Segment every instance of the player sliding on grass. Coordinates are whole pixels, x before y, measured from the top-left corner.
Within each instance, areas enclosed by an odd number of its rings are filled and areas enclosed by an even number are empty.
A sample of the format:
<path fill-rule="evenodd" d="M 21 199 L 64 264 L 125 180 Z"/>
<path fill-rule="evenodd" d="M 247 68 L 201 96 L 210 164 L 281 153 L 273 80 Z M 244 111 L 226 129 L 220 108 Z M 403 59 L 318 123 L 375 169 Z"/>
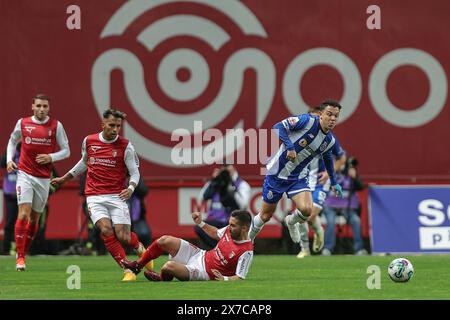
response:
<path fill-rule="evenodd" d="M 129 209 L 126 202 L 131 196 L 140 179 L 139 167 L 139 160 L 131 143 L 118 135 L 124 118 L 125 114 L 117 110 L 109 109 L 103 113 L 102 132 L 87 136 L 82 143 L 82 158 L 74 167 L 61 178 L 52 179 L 51 183 L 55 185 L 61 185 L 87 170 L 85 193 L 90 217 L 95 226 L 101 230 L 101 235 L 106 248 L 122 269 L 120 261 L 126 258 L 125 252 L 121 244 L 135 249 L 139 257 L 146 249 L 139 240 L 136 234 L 130 230 L 131 223 Z M 136 279 L 135 274 L 125 268 L 123 281 L 131 281 Z M 126 186 L 127 174 L 130 176 L 128 188 Z M 152 269 L 152 264 L 149 260 L 148 268 Z"/>
<path fill-rule="evenodd" d="M 163 236 L 153 242 L 139 260 L 131 262 L 125 260 L 121 263 L 137 275 L 147 263 L 161 256 L 164 252 L 168 252 L 170 260 L 163 265 L 160 274 L 147 269 L 144 274 L 149 281 L 171 281 L 174 277 L 182 281 L 211 280 L 219 280 L 224 281 L 245 279 L 253 257 L 253 245 L 248 236 L 249 229 L 251 222 L 251 216 L 248 211 L 236 210 L 231 213 L 228 226 L 219 229 L 206 223 L 201 220 L 201 214 L 197 212 L 192 213 L 192 217 L 195 223 L 200 227 L 211 237 L 218 240 L 216 247 L 208 251 L 203 250 L 182 239 L 170 236 Z"/>
<path fill-rule="evenodd" d="M 331 150 L 335 142 L 335 140 L 330 131 L 335 127 L 342 106 L 334 100 L 325 100 L 320 107 L 322 111 L 320 117 L 314 117 L 308 114 L 290 117 L 274 125 L 274 129 L 278 130 L 279 138 L 283 143 L 278 151 L 269 161 L 266 167 L 267 173 L 264 182 L 262 194 L 263 198 L 261 211 L 254 218 L 249 237 L 253 240 L 261 230 L 265 223 L 269 221 L 276 209 L 277 204 L 285 192 L 296 204 L 296 211 L 285 219 L 292 241 L 299 244 L 300 238 L 298 223 L 305 223 L 312 212 L 313 202 L 308 180 L 308 165 L 317 155 L 322 157 L 331 182 L 331 188 L 341 197 L 343 188 L 336 184 Z"/>

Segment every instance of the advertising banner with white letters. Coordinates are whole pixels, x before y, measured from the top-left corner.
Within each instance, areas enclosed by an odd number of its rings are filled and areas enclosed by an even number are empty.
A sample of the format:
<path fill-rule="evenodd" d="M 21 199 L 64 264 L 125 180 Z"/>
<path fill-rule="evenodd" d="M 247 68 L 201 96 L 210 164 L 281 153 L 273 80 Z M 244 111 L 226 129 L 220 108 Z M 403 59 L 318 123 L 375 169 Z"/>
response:
<path fill-rule="evenodd" d="M 412 253 L 426 252 L 431 253 L 450 252 L 450 185 L 444 186 L 370 186 L 369 191 L 369 213 L 371 224 L 371 237 L 372 253 L 399 253 L 403 252 Z"/>
<path fill-rule="evenodd" d="M 242 159 L 234 159 L 242 176 L 259 176 L 267 156 L 273 153 L 266 132 L 277 122 L 292 115 L 303 113 L 327 98 L 336 98 L 343 106 L 336 132 L 344 148 L 359 159 L 361 174 L 373 176 L 450 176 L 450 152 L 438 139 L 450 136 L 448 90 L 450 41 L 448 40 L 450 0 L 395 0 L 358 0 L 107 0 L 1 0 L 0 36 L 3 48 L 0 52 L 0 88 L 2 117 L 0 129 L 0 148 L 5 151 L 8 138 L 18 118 L 31 115 L 31 99 L 36 93 L 45 92 L 50 98 L 50 114 L 62 122 L 67 132 L 72 152 L 70 158 L 57 164 L 58 171 L 64 173 L 79 160 L 81 143 L 86 135 L 100 131 L 101 113 L 110 106 L 123 110 L 128 116 L 121 133 L 132 142 L 140 158 L 142 175 L 148 179 L 167 179 L 208 176 L 210 164 L 245 149 Z"/>

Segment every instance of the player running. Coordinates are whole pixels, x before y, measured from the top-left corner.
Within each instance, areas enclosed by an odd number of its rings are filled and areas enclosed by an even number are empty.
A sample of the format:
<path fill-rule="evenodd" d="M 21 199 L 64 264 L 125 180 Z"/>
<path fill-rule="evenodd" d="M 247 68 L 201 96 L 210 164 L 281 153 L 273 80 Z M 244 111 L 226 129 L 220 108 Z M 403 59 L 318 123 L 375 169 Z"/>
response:
<path fill-rule="evenodd" d="M 320 252 L 324 245 L 324 230 L 320 221 L 319 215 L 323 209 L 323 205 L 330 189 L 330 181 L 324 165 L 322 157 L 318 156 L 311 161 L 309 165 L 309 172 L 308 179 L 312 194 L 313 202 L 313 206 L 311 215 L 308 219 L 308 223 L 298 224 L 300 235 L 300 239 L 301 251 L 298 253 L 297 258 L 303 258 L 310 255 L 309 232 L 309 226 L 314 230 L 313 248 L 312 246 L 313 252 Z M 334 169 L 336 173 L 345 164 L 346 158 L 346 154 L 344 150 L 341 146 L 336 136 L 332 133 L 335 139 L 335 143 L 331 151 L 334 157 Z M 321 111 L 319 106 L 310 110 L 309 113 L 313 116 L 320 116 Z"/>
<path fill-rule="evenodd" d="M 61 122 L 48 116 L 50 109 L 49 97 L 43 94 L 37 94 L 33 99 L 32 106 L 33 116 L 18 120 L 10 137 L 7 148 L 7 172 L 11 173 L 17 170 L 17 177 L 16 188 L 18 207 L 18 216 L 15 226 L 15 237 L 17 254 L 16 259 L 16 271 L 25 271 L 26 267 L 25 258 L 38 231 L 40 214 L 44 211 L 48 199 L 51 174 L 54 162 L 62 160 L 70 156 L 70 150 L 67 135 Z M 16 150 L 16 146 L 21 141 L 21 153 L 18 165 L 13 161 Z M 60 150 L 56 151 L 58 145 Z"/>
<path fill-rule="evenodd" d="M 121 261 L 126 257 L 124 249 L 121 244 L 136 250 L 139 256 L 146 250 L 135 233 L 131 231 L 131 220 L 128 206 L 126 202 L 130 198 L 140 179 L 139 166 L 139 161 L 133 146 L 129 141 L 118 134 L 121 128 L 123 119 L 127 116 L 122 112 L 114 109 L 108 109 L 103 113 L 102 132 L 89 135 L 82 142 L 82 158 L 73 168 L 62 177 L 52 179 L 51 184 L 61 185 L 87 170 L 85 192 L 90 217 L 95 226 L 101 230 L 101 235 L 106 248 L 122 269 Z M 125 268 L 123 281 L 131 281 L 136 280 L 135 274 Z M 152 262 L 148 262 L 148 268 L 152 269 Z M 128 174 L 129 178 L 128 187 L 126 183 Z"/>
<path fill-rule="evenodd" d="M 261 211 L 254 218 L 249 237 L 253 240 L 261 230 L 265 223 L 269 221 L 275 211 L 277 204 L 284 193 L 293 200 L 296 206 L 295 212 L 284 219 L 293 242 L 299 243 L 300 235 L 297 223 L 304 223 L 312 213 L 313 202 L 308 180 L 308 164 L 317 156 L 321 156 L 324 160 L 326 170 L 330 178 L 331 187 L 339 196 L 343 193 L 340 185 L 336 183 L 333 165 L 333 159 L 331 151 L 336 140 L 330 132 L 336 125 L 342 106 L 335 100 L 326 100 L 321 105 L 322 112 L 320 117 L 314 117 L 308 114 L 290 117 L 274 125 L 274 129 L 278 130 L 279 138 L 283 143 L 278 151 L 269 161 L 266 167 L 267 171 L 263 187 L 263 198 Z"/>

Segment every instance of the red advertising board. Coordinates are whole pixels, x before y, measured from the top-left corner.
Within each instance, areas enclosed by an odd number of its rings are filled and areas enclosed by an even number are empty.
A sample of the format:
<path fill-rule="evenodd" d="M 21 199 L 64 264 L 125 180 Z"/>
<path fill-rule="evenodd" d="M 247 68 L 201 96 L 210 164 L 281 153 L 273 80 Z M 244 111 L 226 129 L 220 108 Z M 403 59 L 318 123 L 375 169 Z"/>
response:
<path fill-rule="evenodd" d="M 51 114 L 63 123 L 69 136 L 72 156 L 57 166 L 62 173 L 78 160 L 81 141 L 88 134 L 99 130 L 100 112 L 108 106 L 114 106 L 127 112 L 128 120 L 123 132 L 135 145 L 140 156 L 142 175 L 151 178 L 206 176 L 204 155 L 200 149 L 200 161 L 189 165 L 175 164 L 171 158 L 173 149 L 180 141 L 171 139 L 173 130 L 180 128 L 191 135 L 192 147 L 212 144 L 200 133 L 214 127 L 223 133 L 230 128 L 255 129 L 270 129 L 274 123 L 290 115 L 305 112 L 308 105 L 316 105 L 325 98 L 332 97 L 340 100 L 344 107 L 336 132 L 346 150 L 360 159 L 362 174 L 377 176 L 449 176 L 450 153 L 435 141 L 450 134 L 447 120 L 450 116 L 447 99 L 450 43 L 448 39 L 450 3 L 445 0 L 423 1 L 377 1 L 381 29 L 369 29 L 366 22 L 372 15 L 366 11 L 373 1 L 350 0 L 306 1 L 294 0 L 196 1 L 53 0 L 0 1 L 3 13 L 0 30 L 4 50 L 0 50 L 2 111 L 2 125 L 0 129 L 0 144 L 5 148 L 9 134 L 18 118 L 30 114 L 31 97 L 38 92 L 46 92 L 51 98 Z M 238 168 L 243 176 L 257 176 L 260 171 L 260 159 L 253 164 L 249 159 Z M 70 9 L 71 4 L 78 6 L 80 29 L 69 29 L 78 11 Z M 193 121 L 203 121 L 196 129 Z"/>

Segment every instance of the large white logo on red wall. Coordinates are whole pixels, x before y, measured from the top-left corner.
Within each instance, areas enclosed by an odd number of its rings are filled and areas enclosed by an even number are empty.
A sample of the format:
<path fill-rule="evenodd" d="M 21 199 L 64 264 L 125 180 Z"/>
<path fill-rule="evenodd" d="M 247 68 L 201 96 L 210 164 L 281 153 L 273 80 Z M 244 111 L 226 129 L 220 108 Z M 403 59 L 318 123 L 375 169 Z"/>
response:
<path fill-rule="evenodd" d="M 337 69 L 343 80 L 343 94 L 339 102 L 346 107 L 342 110 L 340 124 L 349 118 L 359 105 L 363 88 L 359 70 L 350 57 L 338 50 L 324 47 L 312 48 L 298 54 L 287 66 L 282 75 L 281 89 L 276 87 L 277 70 L 271 57 L 260 49 L 251 47 L 238 49 L 230 55 L 223 66 L 221 84 L 216 94 L 201 110 L 190 113 L 175 113 L 162 106 L 147 90 L 143 65 L 136 54 L 127 49 L 115 48 L 107 50 L 98 56 L 92 68 L 92 88 L 95 105 L 100 115 L 110 103 L 110 78 L 112 70 L 117 69 L 122 72 L 126 94 L 132 106 L 141 119 L 151 128 L 165 134 L 170 134 L 180 128 L 189 130 L 191 135 L 202 134 L 193 125 L 194 121 L 202 120 L 202 130 L 216 127 L 234 111 L 237 102 L 243 91 L 244 71 L 251 69 L 256 73 L 256 127 L 261 126 L 273 104 L 276 91 L 280 89 L 284 104 L 292 114 L 307 112 L 307 106 L 302 97 L 299 86 L 303 76 L 309 68 L 319 65 L 327 65 Z M 430 122 L 441 112 L 447 98 L 447 78 L 442 66 L 433 56 L 424 51 L 414 48 L 401 48 L 389 52 L 382 56 L 372 68 L 367 85 L 368 95 L 377 114 L 387 122 L 399 127 L 418 127 Z M 218 66 L 193 49 L 199 41 L 207 45 L 211 51 L 219 54 L 233 39 L 225 29 L 208 17 L 193 14 L 191 9 L 190 13 L 162 16 L 145 27 L 136 37 L 137 42 L 151 53 L 174 37 L 185 36 L 195 39 L 194 44 L 175 48 L 161 58 L 155 71 L 159 91 L 170 100 L 187 105 L 208 90 L 212 73 Z M 232 21 L 245 36 L 266 39 L 270 38 L 262 24 L 249 8 L 237 0 L 216 1 L 204 0 L 158 0 L 148 1 L 132 0 L 125 3 L 110 19 L 100 35 L 101 39 L 123 36 L 127 29 L 144 14 L 164 6 L 181 4 L 213 9 Z M 421 69 L 427 76 L 430 84 L 429 96 L 422 106 L 414 110 L 402 110 L 393 105 L 386 92 L 386 82 L 391 72 L 403 65 L 412 65 Z M 139 155 L 150 162 L 165 166 L 188 167 L 200 166 L 203 164 L 175 164 L 170 162 L 172 147 L 155 140 L 144 132 L 138 130 L 129 121 L 124 124 L 124 135 L 133 142 Z M 213 148 L 215 143 L 227 144 L 227 139 L 236 139 L 235 135 L 229 137 L 224 135 L 224 141 L 215 141 L 208 143 Z M 236 129 L 245 127 L 243 119 L 232 125 Z M 186 79 L 179 79 L 183 72 L 191 75 Z M 225 150 L 232 153 L 241 146 L 237 144 L 235 150 Z"/>

